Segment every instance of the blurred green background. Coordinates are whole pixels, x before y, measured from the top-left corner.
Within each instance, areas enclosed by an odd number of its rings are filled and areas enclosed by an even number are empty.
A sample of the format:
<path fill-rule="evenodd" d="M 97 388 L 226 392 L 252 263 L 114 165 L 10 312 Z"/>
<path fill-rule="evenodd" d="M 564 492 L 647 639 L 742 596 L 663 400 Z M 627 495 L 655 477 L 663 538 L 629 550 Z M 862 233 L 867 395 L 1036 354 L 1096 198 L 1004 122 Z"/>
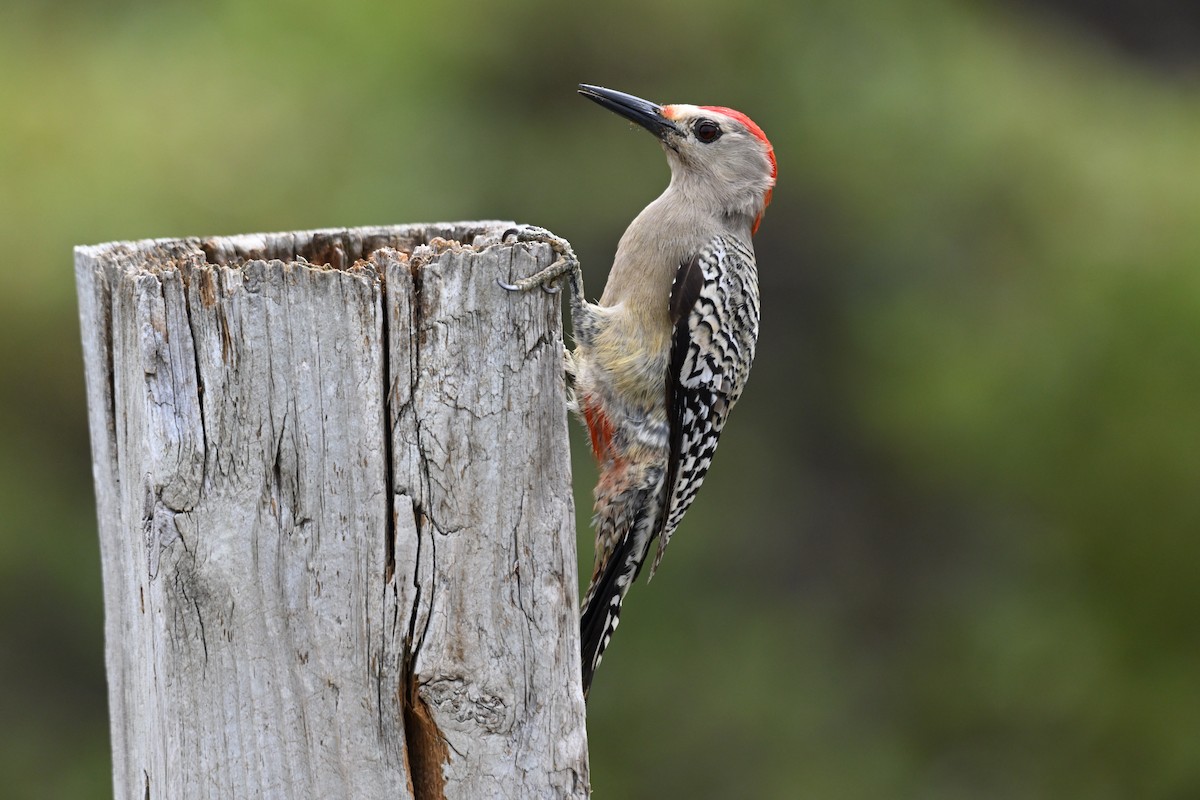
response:
<path fill-rule="evenodd" d="M 573 240 L 595 296 L 622 228 L 666 184 L 667 166 L 652 139 L 574 95 L 583 80 L 664 101 L 730 105 L 748 111 L 774 140 L 780 180 L 757 242 L 764 298 L 759 360 L 708 481 L 652 586 L 637 585 L 593 691 L 589 723 L 594 790 L 603 798 L 1200 798 L 1200 11 L 1190 3 L 1064 0 L 1047 3 L 849 0 L 512 2 L 17 2 L 0 8 L 0 771 L 8 798 L 110 797 L 100 582 L 70 246 L 116 239 L 497 217 L 539 223 Z M 581 564 L 590 570 L 589 497 L 593 471 L 576 436 Z"/>

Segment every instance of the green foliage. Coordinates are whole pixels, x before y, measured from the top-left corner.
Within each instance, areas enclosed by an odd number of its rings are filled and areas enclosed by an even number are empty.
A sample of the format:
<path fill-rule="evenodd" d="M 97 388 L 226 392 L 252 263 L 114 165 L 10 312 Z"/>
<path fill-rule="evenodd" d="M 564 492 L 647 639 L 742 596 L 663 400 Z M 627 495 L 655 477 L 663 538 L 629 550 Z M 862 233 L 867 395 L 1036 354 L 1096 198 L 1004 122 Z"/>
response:
<path fill-rule="evenodd" d="M 605 797 L 1185 798 L 1200 795 L 1200 641 L 1194 617 L 1200 605 L 1200 415 L 1200 97 L 1195 84 L 1124 59 L 1066 21 L 950 0 L 764 2 L 479 3 L 39 3 L 0 9 L 0 239 L 8 264 L 0 273 L 0 587 L 0 767 L 12 798 L 101 797 L 110 794 L 101 641 L 102 620 L 70 246 L 104 240 L 445 219 L 512 218 L 546 225 L 574 241 L 596 294 L 620 229 L 664 185 L 667 170 L 651 141 L 573 97 L 577 81 L 602 83 L 665 101 L 717 103 L 746 109 L 774 140 L 781 180 L 757 243 L 765 295 L 759 363 L 709 480 L 652 586 L 637 586 L 589 706 L 594 787 Z M 587 457 L 578 438 L 581 573 L 590 572 Z"/>

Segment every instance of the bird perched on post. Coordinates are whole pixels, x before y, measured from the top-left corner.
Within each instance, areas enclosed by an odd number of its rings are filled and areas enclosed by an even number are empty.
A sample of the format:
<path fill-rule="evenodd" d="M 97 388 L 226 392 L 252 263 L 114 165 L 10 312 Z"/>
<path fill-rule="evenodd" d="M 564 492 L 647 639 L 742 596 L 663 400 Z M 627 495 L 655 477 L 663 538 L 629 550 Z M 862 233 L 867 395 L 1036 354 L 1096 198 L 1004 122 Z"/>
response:
<path fill-rule="evenodd" d="M 520 240 L 549 242 L 561 257 L 548 269 L 503 288 L 525 291 L 568 275 L 576 349 L 566 357 L 573 384 L 573 407 L 586 423 L 601 475 L 595 490 L 595 567 L 581 608 L 582 674 L 585 695 L 619 619 L 622 602 L 657 540 L 652 577 L 671 537 L 701 486 L 729 413 L 743 391 L 753 359 L 759 323 L 759 296 L 752 238 L 770 200 L 777 173 L 773 149 L 762 130 L 743 113 L 719 106 L 659 105 L 621 92 L 584 84 L 579 93 L 648 130 L 660 140 L 671 169 L 670 186 L 635 218 L 621 238 L 600 304 L 586 302 L 577 261 L 566 242 L 538 229 L 517 229 Z"/>

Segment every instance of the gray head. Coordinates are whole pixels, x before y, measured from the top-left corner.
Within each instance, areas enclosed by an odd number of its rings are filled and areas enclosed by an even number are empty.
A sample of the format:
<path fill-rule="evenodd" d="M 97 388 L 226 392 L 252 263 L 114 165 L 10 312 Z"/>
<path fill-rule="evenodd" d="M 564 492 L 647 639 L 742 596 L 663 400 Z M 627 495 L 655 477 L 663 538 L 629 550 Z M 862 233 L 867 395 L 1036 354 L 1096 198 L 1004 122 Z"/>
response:
<path fill-rule="evenodd" d="M 672 184 L 691 202 L 710 207 L 727 217 L 742 217 L 751 222 L 751 230 L 755 231 L 770 200 L 777 172 L 773 148 L 761 128 L 743 113 L 726 107 L 679 104 L 662 106 L 625 93 L 581 83 L 579 90 L 584 96 L 642 126 L 661 140 L 672 170 Z"/>

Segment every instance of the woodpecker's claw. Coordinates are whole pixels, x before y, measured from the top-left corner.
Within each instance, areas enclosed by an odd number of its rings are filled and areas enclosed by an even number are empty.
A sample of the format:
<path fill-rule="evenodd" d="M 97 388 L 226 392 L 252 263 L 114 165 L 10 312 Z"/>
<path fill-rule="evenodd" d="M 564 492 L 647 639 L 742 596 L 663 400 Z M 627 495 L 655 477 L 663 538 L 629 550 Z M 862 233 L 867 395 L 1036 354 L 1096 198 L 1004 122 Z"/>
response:
<path fill-rule="evenodd" d="M 526 279 L 515 284 L 508 284 L 497 277 L 496 282 L 499 287 L 510 292 L 524 292 L 532 289 L 534 285 L 540 285 L 545 293 L 553 295 L 561 293 L 561 287 L 548 285 L 545 283 L 534 283 L 528 286 L 522 285 L 533 279 Z"/>
<path fill-rule="evenodd" d="M 549 245 L 558 257 L 554 263 L 539 272 L 510 284 L 497 279 L 497 284 L 507 291 L 529 291 L 539 286 L 548 294 L 559 294 L 562 287 L 552 284 L 573 270 L 578 270 L 578 261 L 568 242 L 543 228 L 532 226 L 520 226 L 507 229 L 501 236 L 501 241 L 506 242 L 511 235 L 519 243 L 541 243 Z"/>

